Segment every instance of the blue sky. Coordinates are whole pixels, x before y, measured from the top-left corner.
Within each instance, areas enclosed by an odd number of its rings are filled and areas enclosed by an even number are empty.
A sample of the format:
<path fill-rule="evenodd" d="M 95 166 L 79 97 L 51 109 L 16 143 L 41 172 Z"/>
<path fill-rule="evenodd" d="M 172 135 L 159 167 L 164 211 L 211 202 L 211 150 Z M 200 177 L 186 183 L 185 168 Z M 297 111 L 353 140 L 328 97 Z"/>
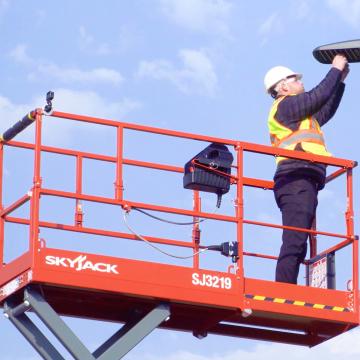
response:
<path fill-rule="evenodd" d="M 0 72 L 2 83 L 0 91 L 0 131 L 4 131 L 31 109 L 44 105 L 44 96 L 49 89 L 55 91 L 55 106 L 57 110 L 225 138 L 268 144 L 266 120 L 271 101 L 263 89 L 263 76 L 271 66 L 284 65 L 303 73 L 305 87 L 309 89 L 317 84 L 328 71 L 328 66 L 316 62 L 311 51 L 321 44 L 358 38 L 360 27 L 360 0 L 283 0 L 275 1 L 195 0 L 69 1 L 53 2 L 17 0 L 0 0 Z M 354 330 L 311 350 L 282 345 L 211 336 L 200 341 L 187 334 L 156 331 L 125 358 L 151 360 L 192 360 L 275 359 L 290 356 L 294 359 L 336 359 L 340 356 L 352 360 L 360 355 L 360 331 Z M 360 129 L 357 113 L 360 65 L 352 64 L 346 91 L 337 114 L 324 130 L 329 150 L 338 157 L 359 160 L 358 137 Z M 114 155 L 114 135 L 107 130 L 61 121 L 45 120 L 44 125 L 44 143 Z M 181 166 L 204 146 L 171 139 L 162 144 L 151 138 L 135 135 L 130 137 L 126 156 Z M 178 206 L 191 203 L 191 194 L 181 189 L 173 191 L 181 178 L 167 179 L 155 195 L 152 191 L 165 177 L 147 179 L 146 174 L 127 184 L 127 198 Z M 339 180 L 320 192 L 319 229 L 342 232 L 345 203 L 342 191 L 344 183 Z M 0 318 L 1 343 L 10 344 L 2 353 L 6 360 L 31 360 L 39 357 L 5 318 Z M 249 218 L 272 222 L 281 222 L 271 192 L 247 192 L 249 199 L 245 212 Z M 77 320 L 67 320 L 79 333 L 90 348 L 94 348 L 115 329 L 114 325 L 84 324 Z M 59 185 L 65 189 L 72 188 L 70 176 L 66 176 L 68 163 L 48 157 L 43 176 L 46 186 Z M 20 158 L 11 153 L 8 157 L 13 160 L 5 169 L 7 189 L 5 202 L 20 196 L 13 183 L 19 181 L 21 187 L 29 186 L 12 175 L 30 171 L 27 166 L 19 165 Z M 102 181 L 86 174 L 85 188 L 100 194 L 110 195 L 104 187 L 112 183 L 111 169 L 93 164 L 88 168 L 103 173 Z M 249 157 L 246 169 L 251 175 L 271 179 L 274 169 L 273 158 L 266 161 Z M 273 265 L 261 266 L 248 261 L 248 275 L 272 279 Z M 139 232 L 146 229 L 171 236 L 173 229 L 158 227 L 140 217 L 134 217 Z M 247 242 L 248 249 L 276 254 L 279 242 L 267 241 L 259 243 Z M 203 236 L 212 242 L 211 234 L 232 236 L 233 229 L 219 229 L 214 225 L 204 226 Z M 339 286 L 343 288 L 347 278 L 346 251 L 338 260 Z M 355 225 L 358 230 L 359 214 L 359 176 L 355 169 Z M 280 240 L 280 233 L 262 229 L 255 236 Z M 57 220 L 62 217 L 46 203 L 44 215 Z M 214 205 L 214 198 L 204 194 L 203 207 L 210 212 Z M 223 201 L 222 211 L 231 213 L 232 206 L 230 193 Z M 99 212 L 87 205 L 86 216 L 97 221 Z M 203 258 L 207 267 L 220 260 L 214 254 Z M 32 139 L 34 129 L 28 129 L 18 138 L 27 141 Z M 151 249 L 144 249 L 144 243 L 137 247 L 148 257 L 156 257 Z M 245 234 L 252 240 L 254 230 L 249 228 Z M 177 236 L 189 235 L 190 230 L 180 230 Z M 143 195 L 136 190 L 138 185 L 145 186 Z M 137 175 L 136 170 L 129 169 L 129 178 Z M 107 218 L 115 229 L 119 225 Z M 225 266 L 225 261 L 221 260 L 218 268 Z M 54 239 L 54 243 L 60 243 L 62 238 Z"/>

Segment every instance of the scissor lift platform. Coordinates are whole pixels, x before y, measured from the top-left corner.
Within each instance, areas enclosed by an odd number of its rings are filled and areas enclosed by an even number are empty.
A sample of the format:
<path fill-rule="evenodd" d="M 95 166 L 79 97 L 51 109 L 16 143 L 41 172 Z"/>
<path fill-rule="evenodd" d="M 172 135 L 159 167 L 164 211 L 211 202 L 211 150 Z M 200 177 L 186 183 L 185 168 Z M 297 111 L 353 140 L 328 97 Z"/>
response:
<path fill-rule="evenodd" d="M 249 338 L 309 346 L 313 346 L 342 333 L 358 325 L 358 314 L 354 309 L 354 300 L 351 292 L 313 288 L 288 284 L 275 284 L 270 281 L 244 278 L 242 281 L 236 274 L 193 269 L 185 267 L 109 257 L 45 248 L 41 250 L 38 262 L 2 288 L 1 298 L 2 302 L 11 295 L 13 308 L 24 302 L 24 291 L 28 286 L 39 293 L 58 314 L 78 317 L 123 323 L 133 322 L 133 318 L 140 318 L 153 310 L 160 304 L 168 304 L 170 312 L 169 319 L 159 324 L 160 328 L 193 332 L 195 336 L 201 337 L 212 334 Z M 78 270 L 74 268 L 46 264 L 46 258 L 75 259 L 81 256 L 93 264 L 110 264 L 116 273 L 111 274 L 95 273 L 92 269 Z"/>
<path fill-rule="evenodd" d="M 357 165 L 353 161 L 307 154 L 237 141 L 202 136 L 84 116 L 54 112 L 51 117 L 88 122 L 113 127 L 117 130 L 117 154 L 113 157 L 41 145 L 42 109 L 36 111 L 36 135 L 34 144 L 10 141 L 4 145 L 33 151 L 35 160 L 32 190 L 5 207 L 2 203 L 0 229 L 1 239 L 0 302 L 7 316 L 41 355 L 46 359 L 64 359 L 25 313 L 34 311 L 76 359 L 117 359 L 122 357 L 145 336 L 157 327 L 167 329 L 192 332 L 198 338 L 213 334 L 309 346 L 314 346 L 359 325 L 358 254 L 358 238 L 354 235 L 352 189 L 352 169 Z M 243 245 L 243 224 L 285 228 L 280 225 L 264 223 L 245 219 L 243 210 L 244 204 L 243 187 L 248 186 L 271 190 L 274 184 L 270 181 L 245 177 L 243 173 L 243 152 L 285 156 L 337 166 L 338 170 L 328 176 L 328 183 L 341 175 L 346 174 L 347 209 L 345 216 L 346 234 L 332 234 L 317 230 L 293 229 L 309 232 L 311 236 L 318 234 L 340 238 L 342 242 L 323 251 L 321 255 L 335 252 L 347 246 L 351 247 L 352 278 L 350 288 L 346 291 L 288 284 L 249 278 L 244 275 L 243 256 L 251 256 L 276 260 L 274 256 L 247 253 Z M 129 211 L 134 208 L 188 216 L 195 219 L 204 218 L 233 223 L 236 228 L 238 259 L 225 271 L 201 269 L 199 251 L 203 248 L 198 231 L 198 222 L 194 221 L 192 242 L 152 237 L 146 237 L 149 242 L 193 249 L 193 266 L 182 266 L 116 257 L 49 247 L 38 235 L 43 228 L 137 240 L 136 234 L 84 227 L 81 200 L 118 206 Z M 193 210 L 188 210 L 131 201 L 123 190 L 123 166 L 137 166 L 155 170 L 183 173 L 180 167 L 123 158 L 123 138 L 125 129 L 233 146 L 236 154 L 236 174 L 233 178 L 236 189 L 235 216 L 201 212 L 198 191 L 194 192 Z M 115 322 L 124 324 L 119 331 L 92 354 L 81 343 L 61 319 L 61 315 Z M 76 158 L 76 189 L 72 192 L 43 188 L 40 167 L 43 151 Z M 94 159 L 116 164 L 114 197 L 108 198 L 82 193 L 82 159 Z M 41 198 L 46 196 L 61 197 L 74 200 L 75 216 L 74 225 L 54 223 L 41 219 L 39 211 Z M 5 222 L 29 226 L 29 250 L 10 262 L 4 264 Z M 30 202 L 29 218 L 14 217 L 13 211 Z M 312 236 L 311 256 L 319 255 L 316 250 L 316 242 Z M 1 168 L 3 165 L 3 143 L 0 155 Z"/>

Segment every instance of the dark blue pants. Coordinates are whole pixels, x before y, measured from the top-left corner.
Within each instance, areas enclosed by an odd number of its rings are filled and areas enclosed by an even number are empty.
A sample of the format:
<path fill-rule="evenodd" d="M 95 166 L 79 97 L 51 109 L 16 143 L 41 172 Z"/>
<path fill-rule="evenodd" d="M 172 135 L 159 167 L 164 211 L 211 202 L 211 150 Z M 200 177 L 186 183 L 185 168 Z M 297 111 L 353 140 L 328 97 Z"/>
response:
<path fill-rule="evenodd" d="M 290 226 L 310 229 L 316 213 L 318 188 L 316 181 L 309 177 L 303 176 L 295 176 L 293 175 L 280 178 L 276 180 L 274 188 L 275 199 L 282 214 L 282 222 L 284 226 Z M 296 284 L 300 265 L 305 258 L 307 251 L 307 245 L 308 233 L 289 230 L 283 230 L 282 241 L 279 257 L 276 268 L 276 281 Z"/>

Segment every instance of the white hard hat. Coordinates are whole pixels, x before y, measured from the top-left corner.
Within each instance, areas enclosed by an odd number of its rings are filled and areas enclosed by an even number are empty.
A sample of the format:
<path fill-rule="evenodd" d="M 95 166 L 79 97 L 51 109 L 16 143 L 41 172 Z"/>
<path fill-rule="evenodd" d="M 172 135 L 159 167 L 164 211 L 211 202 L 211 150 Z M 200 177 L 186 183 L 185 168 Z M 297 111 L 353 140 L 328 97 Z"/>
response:
<path fill-rule="evenodd" d="M 276 84 L 280 82 L 280 81 L 292 76 L 296 76 L 300 78 L 301 79 L 302 78 L 302 74 L 297 73 L 286 67 L 282 66 L 276 66 L 272 68 L 265 74 L 264 81 L 265 88 L 268 93 L 270 93 L 270 91 Z"/>

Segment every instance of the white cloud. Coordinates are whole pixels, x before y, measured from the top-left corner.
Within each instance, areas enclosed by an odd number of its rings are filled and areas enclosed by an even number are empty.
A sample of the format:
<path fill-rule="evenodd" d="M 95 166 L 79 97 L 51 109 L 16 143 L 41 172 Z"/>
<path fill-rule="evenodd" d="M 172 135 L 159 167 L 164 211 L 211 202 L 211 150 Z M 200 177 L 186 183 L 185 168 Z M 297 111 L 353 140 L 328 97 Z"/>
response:
<path fill-rule="evenodd" d="M 66 89 L 57 89 L 55 92 L 55 98 L 54 103 L 56 108 L 62 111 L 66 112 L 90 115 L 90 116 L 110 118 L 120 120 L 132 111 L 141 107 L 141 104 L 137 101 L 128 98 L 124 98 L 117 102 L 110 102 L 93 91 L 77 91 Z M 43 97 L 38 97 L 38 103 L 44 102 Z"/>
<path fill-rule="evenodd" d="M 187 94 L 214 95 L 217 85 L 217 76 L 211 61 L 204 51 L 198 50 L 183 49 L 178 53 L 182 61 L 182 68 L 177 68 L 170 62 L 165 60 L 143 61 L 140 63 L 137 75 L 140 77 L 148 77 L 160 80 L 167 80 L 174 84 L 179 90 Z"/>
<path fill-rule="evenodd" d="M 309 16 L 310 12 L 310 6 L 308 2 L 308 0 L 296 0 L 295 7 L 296 5 L 296 8 L 295 13 L 298 19 L 305 19 Z"/>
<path fill-rule="evenodd" d="M 97 48 L 96 53 L 99 55 L 107 55 L 111 54 L 112 50 L 111 46 L 107 43 L 101 43 Z"/>
<path fill-rule="evenodd" d="M 352 26 L 356 28 L 359 27 L 360 17 L 360 1 L 358 0 L 327 0 L 327 2 L 328 6 L 332 9 L 346 22 Z"/>
<path fill-rule="evenodd" d="M 228 35 L 229 31 L 228 26 L 226 21 L 231 11 L 232 5 L 229 1 L 223 0 L 161 0 L 162 10 L 172 21 L 185 28 L 193 31 L 210 32 L 215 32 L 224 35 Z"/>
<path fill-rule="evenodd" d="M 349 332 L 343 335 L 337 337 L 332 340 L 325 346 L 331 354 L 338 356 L 342 356 L 343 358 L 350 359 L 360 356 L 360 330 L 358 329 Z"/>
<path fill-rule="evenodd" d="M 275 29 L 279 29 L 279 15 L 276 13 L 271 13 L 266 19 L 260 26 L 258 30 L 258 33 L 261 35 L 267 35 Z"/>
<path fill-rule="evenodd" d="M 46 19 L 48 15 L 46 9 L 42 8 L 38 9 L 37 9 L 35 13 L 36 25 L 42 25 Z"/>
<path fill-rule="evenodd" d="M 1 128 L 1 133 L 19 120 L 31 110 L 35 108 L 34 105 L 30 106 L 26 104 L 15 104 L 9 99 L 0 95 L 0 108 Z"/>
<path fill-rule="evenodd" d="M 36 71 L 29 74 L 29 80 L 35 80 L 43 76 L 52 77 L 58 80 L 63 83 L 105 83 L 113 85 L 117 85 L 121 84 L 124 80 L 123 76 L 117 71 L 112 69 L 104 68 L 97 68 L 86 71 L 78 68 L 71 68 L 61 67 L 55 64 L 42 64 L 38 65 Z"/>
<path fill-rule="evenodd" d="M 34 61 L 27 53 L 27 47 L 29 47 L 25 44 L 18 44 L 14 49 L 10 51 L 9 56 L 14 59 L 17 63 L 19 63 L 27 65 L 31 65 L 35 62 Z"/>
<path fill-rule="evenodd" d="M 131 49 L 137 48 L 140 44 L 140 37 L 138 33 L 138 29 L 132 24 L 119 24 L 118 29 L 116 30 L 111 38 L 107 38 L 107 41 L 100 42 L 88 29 L 83 26 L 79 26 L 79 36 L 78 40 L 80 49 L 84 51 L 91 52 L 92 55 L 106 56 L 112 54 L 124 53 Z"/>
<path fill-rule="evenodd" d="M 124 98 L 116 102 L 110 102 L 94 92 L 90 91 L 77 91 L 66 89 L 55 89 L 54 109 L 64 112 L 87 115 L 97 117 L 114 119 L 120 121 L 132 111 L 140 107 L 142 105 L 135 100 Z M 42 106 L 45 101 L 44 96 L 39 95 L 35 97 L 27 104 L 15 104 L 9 99 L 0 95 L 0 117 L 2 120 L 0 133 L 2 133 L 8 128 L 18 121 L 32 109 Z M 76 128 L 76 122 L 72 121 L 63 121 L 60 125 L 54 128 L 48 125 L 44 127 L 44 137 L 50 140 L 58 138 L 67 139 L 69 134 Z M 33 141 L 34 126 L 29 126 L 24 132 L 18 135 L 16 139 L 19 140 Z"/>
<path fill-rule="evenodd" d="M 79 29 L 79 41 L 81 50 L 90 49 L 93 54 L 102 55 L 109 55 L 112 51 L 112 49 L 108 43 L 98 43 L 95 39 L 84 26 L 80 26 Z"/>
<path fill-rule="evenodd" d="M 74 67 L 61 67 L 54 63 L 39 60 L 35 59 L 28 55 L 27 50 L 27 45 L 23 44 L 19 44 L 14 49 L 9 52 L 9 56 L 15 60 L 16 62 L 27 66 L 34 69 L 28 74 L 28 79 L 33 81 L 40 79 L 44 76 L 56 79 L 63 83 L 104 83 L 116 86 L 120 84 L 125 80 L 121 73 L 116 70 L 103 67 L 96 68 L 89 70 L 85 70 Z"/>
<path fill-rule="evenodd" d="M 4 11 L 9 7 L 9 1 L 7 0 L 0 0 L 0 14 Z"/>
<path fill-rule="evenodd" d="M 298 347 L 287 345 L 278 344 L 262 343 L 249 350 L 238 350 L 230 353 L 218 351 L 218 354 L 207 354 L 206 356 L 194 354 L 186 351 L 181 351 L 170 355 L 162 356 L 144 355 L 143 360 L 173 360 L 237 360 L 241 359 L 252 360 L 275 360 L 291 358 L 293 360 L 313 359 L 320 360 L 338 360 L 340 357 L 347 360 L 358 360 L 360 353 L 360 348 L 358 345 L 360 342 L 360 330 L 353 330 L 353 331 L 343 334 L 316 347 L 311 349 L 303 347 Z"/>
<path fill-rule="evenodd" d="M 272 33 L 281 31 L 281 26 L 279 13 L 275 12 L 271 14 L 270 14 L 260 26 L 258 30 L 258 34 L 262 37 L 261 45 L 264 45 L 268 40 L 268 36 Z"/>
<path fill-rule="evenodd" d="M 80 26 L 79 31 L 80 39 L 80 43 L 81 47 L 85 47 L 92 44 L 94 42 L 94 38 L 89 34 L 84 26 Z"/>
<path fill-rule="evenodd" d="M 40 359 L 36 356 L 37 357 L 29 356 L 24 356 L 20 358 L 16 355 L 16 357 L 10 356 L 11 357 L 7 356 L 6 358 L 3 358 L 3 360 L 36 360 Z"/>

